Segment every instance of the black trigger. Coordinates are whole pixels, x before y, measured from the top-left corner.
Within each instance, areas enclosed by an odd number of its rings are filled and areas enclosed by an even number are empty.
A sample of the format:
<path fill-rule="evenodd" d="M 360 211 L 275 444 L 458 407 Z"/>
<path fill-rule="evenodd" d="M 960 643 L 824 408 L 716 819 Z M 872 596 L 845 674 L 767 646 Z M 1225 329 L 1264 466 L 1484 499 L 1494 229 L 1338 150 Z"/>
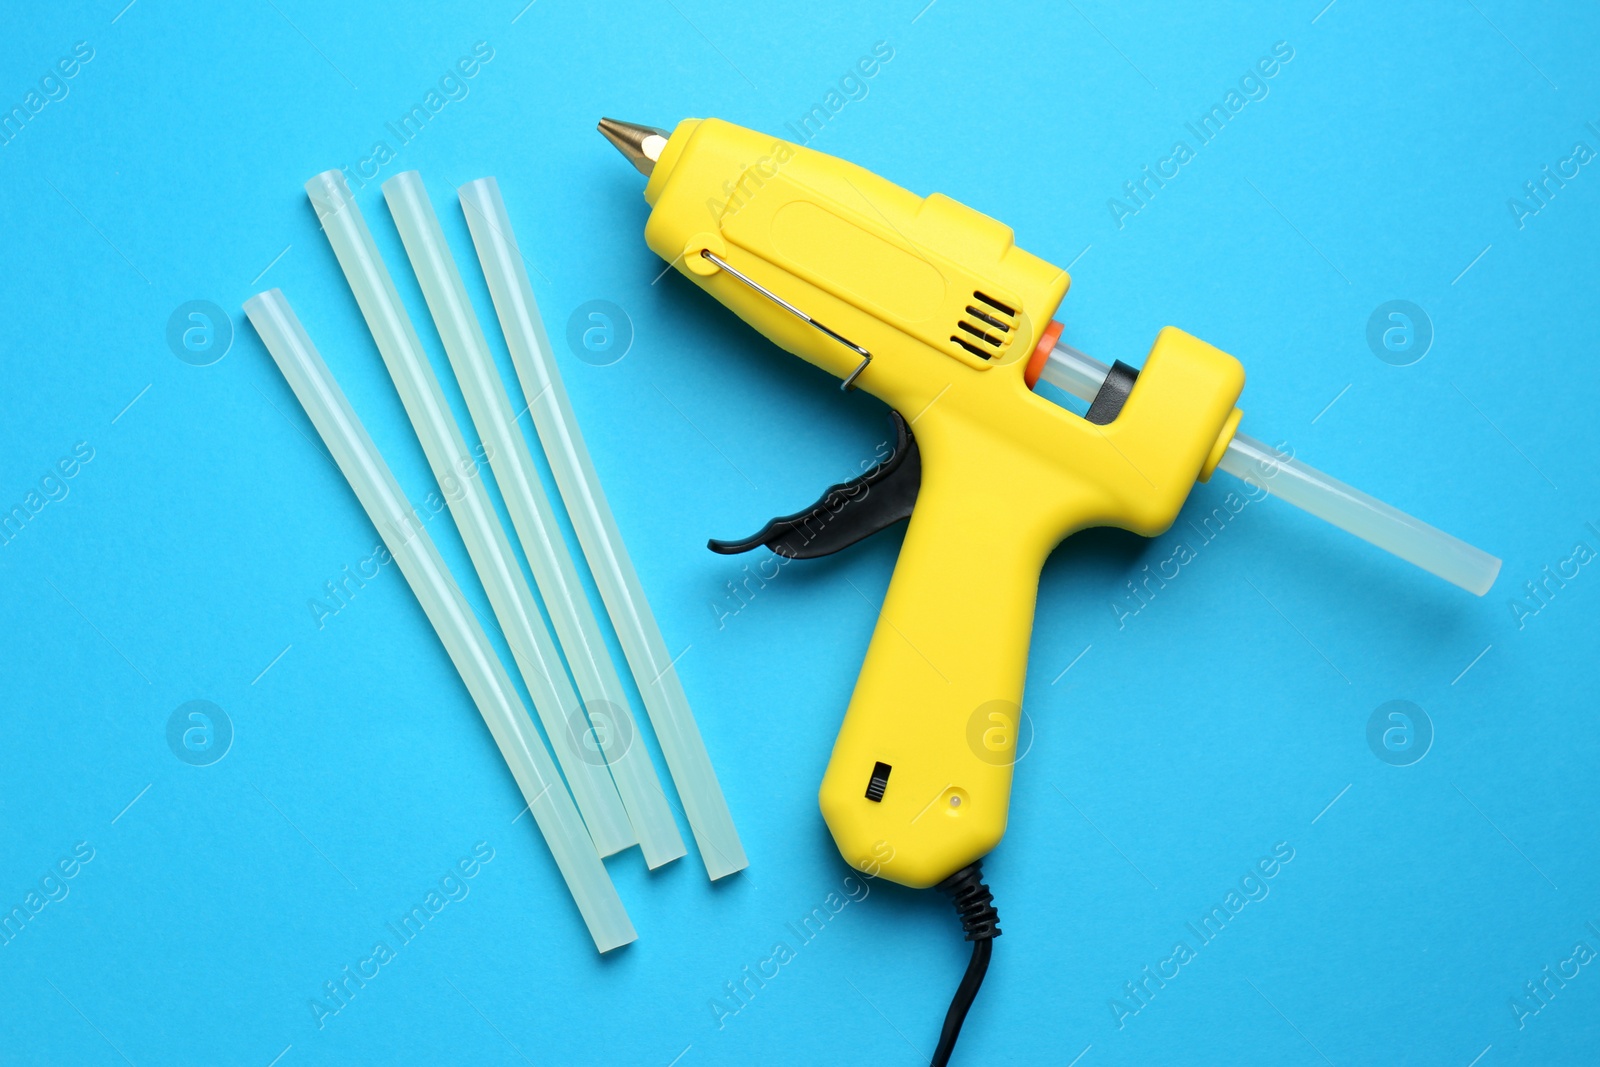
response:
<path fill-rule="evenodd" d="M 797 513 L 772 519 L 758 533 L 746 539 L 729 541 L 711 539 L 707 545 L 712 551 L 723 554 L 738 554 L 764 545 L 779 555 L 798 559 L 815 558 L 835 553 L 893 524 L 910 517 L 920 488 L 920 452 L 908 425 L 899 412 L 889 412 L 895 432 L 895 446 L 890 456 L 861 476 L 830 487 L 817 503 Z"/>

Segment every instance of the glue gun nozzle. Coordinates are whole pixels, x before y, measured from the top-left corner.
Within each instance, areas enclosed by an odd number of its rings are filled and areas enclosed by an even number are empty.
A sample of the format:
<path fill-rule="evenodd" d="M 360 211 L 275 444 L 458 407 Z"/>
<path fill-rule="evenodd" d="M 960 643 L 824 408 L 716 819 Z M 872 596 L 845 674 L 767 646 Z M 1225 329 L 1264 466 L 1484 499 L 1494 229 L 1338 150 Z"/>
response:
<path fill-rule="evenodd" d="M 602 117 L 597 128 L 642 174 L 649 176 L 668 140 L 669 132 L 661 129 Z"/>

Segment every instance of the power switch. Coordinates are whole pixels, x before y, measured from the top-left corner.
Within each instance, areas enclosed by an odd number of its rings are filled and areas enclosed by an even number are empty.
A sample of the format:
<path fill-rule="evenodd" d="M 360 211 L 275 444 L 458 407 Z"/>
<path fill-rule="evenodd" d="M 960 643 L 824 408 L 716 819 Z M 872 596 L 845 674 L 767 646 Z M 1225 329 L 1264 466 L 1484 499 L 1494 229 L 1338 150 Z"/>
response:
<path fill-rule="evenodd" d="M 891 765 L 881 762 L 876 762 L 865 794 L 866 798 L 874 802 L 881 802 L 885 793 L 889 777 L 892 769 Z"/>

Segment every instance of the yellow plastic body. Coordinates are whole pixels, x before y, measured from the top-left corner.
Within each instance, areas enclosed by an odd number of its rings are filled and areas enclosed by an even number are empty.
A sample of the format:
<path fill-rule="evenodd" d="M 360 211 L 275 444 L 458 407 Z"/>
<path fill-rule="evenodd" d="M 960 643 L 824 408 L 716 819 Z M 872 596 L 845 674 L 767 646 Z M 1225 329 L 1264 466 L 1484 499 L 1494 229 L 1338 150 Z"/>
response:
<path fill-rule="evenodd" d="M 1173 327 L 1161 332 L 1120 415 L 1101 427 L 1029 390 L 1024 365 L 1069 285 L 1067 273 L 1016 247 L 1011 229 L 942 195 L 922 198 L 850 163 L 709 118 L 681 123 L 662 152 L 645 193 L 653 209 L 645 231 L 648 245 L 771 340 L 841 379 L 859 368 L 859 354 L 769 300 L 699 255 L 704 249 L 872 354 L 857 383 L 908 418 L 922 455 L 922 484 L 899 559 L 821 787 L 821 811 L 846 861 L 913 888 L 932 886 L 991 850 L 1004 834 L 1038 580 L 1046 556 L 1069 533 L 1092 526 L 1117 526 L 1150 537 L 1169 528 L 1199 475 L 1208 474 L 1235 426 L 1244 370 L 1234 358 Z M 880 801 L 866 795 L 879 763 L 892 768 Z M 963 320 L 1002 342 L 998 346 L 958 326 Z M 976 355 L 950 338 L 972 341 L 988 358 Z"/>

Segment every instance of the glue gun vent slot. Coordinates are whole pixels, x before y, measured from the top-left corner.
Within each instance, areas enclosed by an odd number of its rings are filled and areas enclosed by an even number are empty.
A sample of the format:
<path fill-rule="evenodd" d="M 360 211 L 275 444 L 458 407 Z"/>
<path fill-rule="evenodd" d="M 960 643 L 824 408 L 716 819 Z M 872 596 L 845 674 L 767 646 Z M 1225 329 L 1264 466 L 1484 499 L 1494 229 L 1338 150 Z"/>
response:
<path fill-rule="evenodd" d="M 874 802 L 881 802 L 885 793 L 889 777 L 892 770 L 891 765 L 878 761 L 875 765 L 865 793 L 866 798 Z"/>
<path fill-rule="evenodd" d="M 1003 346 L 1003 341 L 999 338 L 984 331 L 966 321 L 961 321 L 957 323 L 959 329 L 997 348 Z"/>
<path fill-rule="evenodd" d="M 986 352 L 974 345 L 956 336 L 951 335 L 950 340 L 973 355 L 986 360 L 992 358 L 992 353 Z"/>
<path fill-rule="evenodd" d="M 964 306 L 964 317 L 958 318 L 955 324 L 957 330 L 949 339 L 964 351 L 987 361 L 1002 355 L 1018 331 L 1016 308 L 975 289 L 972 294 L 974 302 Z"/>
<path fill-rule="evenodd" d="M 1014 318 L 1016 314 L 1015 309 L 980 291 L 974 291 L 973 295 L 977 299 L 1002 313 L 1009 318 Z"/>
<path fill-rule="evenodd" d="M 965 309 L 968 314 L 983 322 L 995 327 L 1002 331 L 1010 332 L 1011 326 L 1003 320 L 985 312 L 976 307 L 969 305 Z"/>

